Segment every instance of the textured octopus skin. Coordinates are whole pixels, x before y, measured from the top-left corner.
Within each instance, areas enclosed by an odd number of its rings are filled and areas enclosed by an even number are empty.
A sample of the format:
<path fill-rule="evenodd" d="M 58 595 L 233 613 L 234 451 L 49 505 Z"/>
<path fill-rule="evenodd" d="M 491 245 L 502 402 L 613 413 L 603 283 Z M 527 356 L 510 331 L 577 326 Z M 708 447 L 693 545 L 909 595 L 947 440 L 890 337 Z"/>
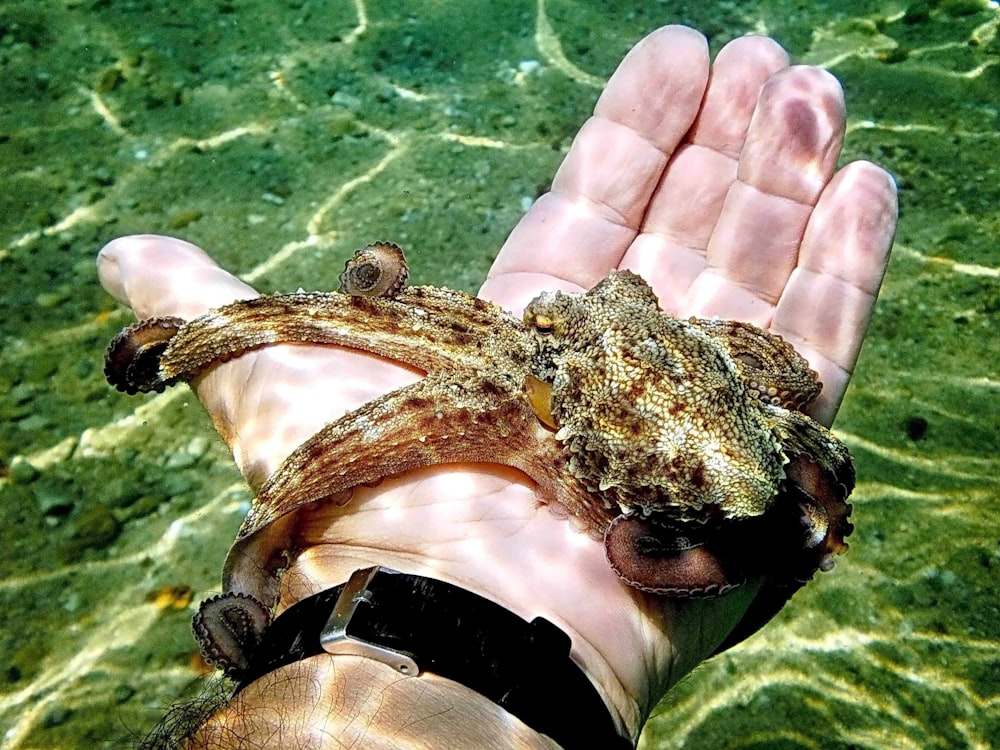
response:
<path fill-rule="evenodd" d="M 127 392 L 158 391 L 253 349 L 284 342 L 334 344 L 376 353 L 426 371 L 424 379 L 380 397 L 332 422 L 294 451 L 261 488 L 228 557 L 224 572 L 224 589 L 273 605 L 298 509 L 416 467 L 453 462 L 494 462 L 516 467 L 536 481 L 539 498 L 561 507 L 585 533 L 604 541 L 609 562 L 625 583 L 641 591 L 680 597 L 717 596 L 755 577 L 790 593 L 846 549 L 854 471 L 846 446 L 802 412 L 819 392 L 820 384 L 801 356 L 781 338 L 746 323 L 697 319 L 681 320 L 662 312 L 650 287 L 635 273 L 614 271 L 586 294 L 545 293 L 529 304 L 521 322 L 490 302 L 445 288 L 406 285 L 408 274 L 402 251 L 391 243 L 377 243 L 357 252 L 340 279 L 344 292 L 274 295 L 233 303 L 186 322 L 171 318 L 144 320 L 122 331 L 109 346 L 105 369 L 110 383 Z"/>

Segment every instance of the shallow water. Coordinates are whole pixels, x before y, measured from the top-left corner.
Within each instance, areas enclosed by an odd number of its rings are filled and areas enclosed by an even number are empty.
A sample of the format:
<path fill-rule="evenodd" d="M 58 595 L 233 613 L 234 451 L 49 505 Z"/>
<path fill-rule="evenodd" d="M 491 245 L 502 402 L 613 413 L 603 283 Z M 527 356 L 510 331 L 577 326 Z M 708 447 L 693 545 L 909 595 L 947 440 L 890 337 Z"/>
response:
<path fill-rule="evenodd" d="M 901 221 L 894 257 L 853 385 L 834 428 L 856 456 L 855 531 L 847 558 L 803 591 L 763 633 L 700 668 L 667 697 L 645 731 L 642 748 L 986 748 L 1000 744 L 1000 562 L 998 513 L 1000 312 L 1000 12 L 994 4 L 960 0 L 941 2 L 716 3 L 516 1 L 501 3 L 219 0 L 213 3 L 6 0 L 0 9 L 0 334 L 0 741 L 8 748 L 118 747 L 147 730 L 174 698 L 194 690 L 203 671 L 188 626 L 197 601 L 216 589 L 222 560 L 249 497 L 209 421 L 184 387 L 140 400 L 114 393 L 100 373 L 104 345 L 129 318 L 99 287 L 93 270 L 96 250 L 115 235 L 151 231 L 176 234 L 210 249 L 220 263 L 265 290 L 295 290 L 300 284 L 333 287 L 345 257 L 374 238 L 394 239 L 411 250 L 414 280 L 474 290 L 524 206 L 540 194 L 615 64 L 631 44 L 663 22 L 686 22 L 706 32 L 715 49 L 743 32 L 769 32 L 801 62 L 826 65 L 844 82 L 850 113 L 845 159 L 868 158 L 888 166 L 900 183 Z"/>

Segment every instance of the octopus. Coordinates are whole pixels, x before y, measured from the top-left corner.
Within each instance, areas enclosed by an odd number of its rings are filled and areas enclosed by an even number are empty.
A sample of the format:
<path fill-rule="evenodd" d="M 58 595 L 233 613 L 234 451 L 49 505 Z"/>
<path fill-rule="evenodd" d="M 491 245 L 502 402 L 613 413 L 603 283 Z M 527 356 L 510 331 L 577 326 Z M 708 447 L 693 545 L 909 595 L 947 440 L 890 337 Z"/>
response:
<path fill-rule="evenodd" d="M 740 627 L 752 633 L 818 570 L 830 570 L 852 530 L 848 497 L 854 486 L 853 462 L 845 445 L 804 412 L 820 391 L 818 377 L 791 345 L 778 336 L 744 322 L 674 317 L 662 311 L 651 287 L 634 272 L 613 271 L 586 293 L 543 293 L 528 304 L 521 320 L 483 299 L 438 286 L 409 286 L 406 260 L 400 247 L 383 241 L 361 249 L 347 264 L 338 291 L 265 296 L 224 306 L 192 320 L 161 318 L 140 321 L 117 334 L 107 351 L 105 371 L 111 384 L 128 393 L 160 391 L 247 351 L 279 343 L 331 344 L 369 351 L 425 371 L 423 379 L 373 400 L 331 423 L 296 449 L 262 486 L 228 555 L 223 574 L 223 596 L 207 601 L 196 629 L 208 657 L 238 672 L 246 649 L 258 640 L 275 601 L 298 509 L 415 468 L 453 462 L 493 462 L 517 468 L 535 481 L 537 497 L 604 544 L 608 562 L 627 587 L 663 597 L 714 597 L 757 579 L 765 584 Z"/>

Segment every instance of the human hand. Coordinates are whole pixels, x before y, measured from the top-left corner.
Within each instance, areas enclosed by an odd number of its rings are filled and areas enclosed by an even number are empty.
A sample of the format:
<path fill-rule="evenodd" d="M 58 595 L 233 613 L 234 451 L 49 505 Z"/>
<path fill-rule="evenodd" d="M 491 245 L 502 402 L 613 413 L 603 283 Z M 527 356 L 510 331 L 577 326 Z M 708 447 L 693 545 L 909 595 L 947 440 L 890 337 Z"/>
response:
<path fill-rule="evenodd" d="M 542 197 L 508 239 L 481 294 L 516 312 L 542 289 L 585 289 L 616 267 L 634 269 L 651 283 L 668 312 L 745 319 L 782 334 L 806 356 L 825 384 L 814 414 L 829 424 L 843 395 L 884 269 L 895 220 L 895 191 L 886 173 L 870 164 L 853 164 L 833 177 L 845 119 L 839 87 L 831 76 L 813 68 L 786 69 L 787 57 L 771 40 L 747 37 L 727 45 L 710 71 L 704 39 L 688 29 L 666 28 L 638 44 L 613 78 L 554 181 L 552 192 Z M 718 599 L 687 601 L 645 596 L 621 584 L 606 563 L 603 547 L 537 506 L 529 480 L 504 467 L 447 465 L 390 478 L 374 488 L 358 488 L 349 506 L 305 510 L 297 544 L 304 549 L 283 579 L 282 605 L 344 581 L 356 568 L 377 564 L 447 580 L 494 599 L 527 618 L 542 615 L 572 635 L 575 658 L 588 670 L 626 731 L 635 737 L 661 693 L 714 650 L 743 614 L 755 591 L 750 585 Z M 298 444 L 351 408 L 417 379 L 418 374 L 373 356 L 326 347 L 272 346 L 212 369 L 194 385 L 250 484 L 257 487 Z M 142 317 L 170 315 L 190 319 L 216 306 L 256 294 L 192 246 L 166 238 L 120 239 L 101 251 L 101 282 Z"/>

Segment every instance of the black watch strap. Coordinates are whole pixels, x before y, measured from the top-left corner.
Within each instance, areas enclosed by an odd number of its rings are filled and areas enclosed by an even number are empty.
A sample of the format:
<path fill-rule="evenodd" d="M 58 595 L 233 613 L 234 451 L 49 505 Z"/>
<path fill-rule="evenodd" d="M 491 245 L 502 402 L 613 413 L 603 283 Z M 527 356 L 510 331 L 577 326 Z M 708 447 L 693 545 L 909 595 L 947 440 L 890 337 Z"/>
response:
<path fill-rule="evenodd" d="M 541 616 L 527 622 L 504 607 L 465 589 L 433 579 L 377 567 L 356 571 L 348 582 L 309 597 L 288 608 L 269 626 L 240 681 L 238 690 L 277 668 L 320 653 L 354 653 L 384 661 L 405 675 L 428 671 L 463 684 L 490 699 L 567 750 L 578 748 L 633 748 L 631 741 L 619 735 L 605 703 L 585 673 L 570 659 L 570 636 Z"/>

